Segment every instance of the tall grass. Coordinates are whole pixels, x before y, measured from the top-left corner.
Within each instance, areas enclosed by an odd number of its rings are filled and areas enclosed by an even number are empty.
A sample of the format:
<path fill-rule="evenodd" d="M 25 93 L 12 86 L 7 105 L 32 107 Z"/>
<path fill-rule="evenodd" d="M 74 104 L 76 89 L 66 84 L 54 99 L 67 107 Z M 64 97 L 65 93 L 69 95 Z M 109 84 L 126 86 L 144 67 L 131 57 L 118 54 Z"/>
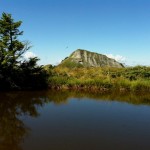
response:
<path fill-rule="evenodd" d="M 135 80 L 137 81 L 133 81 L 131 86 L 131 90 L 134 91 L 150 91 L 150 80 Z"/>
<path fill-rule="evenodd" d="M 123 68 L 73 68 L 73 69 L 61 67 L 55 67 L 57 68 L 53 68 L 51 72 L 52 72 L 49 78 L 49 85 L 50 87 L 69 88 L 79 88 L 90 89 L 109 90 L 113 90 L 118 89 L 116 90 L 136 91 L 150 91 L 150 76 L 149 71 L 150 73 L 150 69 L 148 66 L 147 68 L 143 67 Z"/>

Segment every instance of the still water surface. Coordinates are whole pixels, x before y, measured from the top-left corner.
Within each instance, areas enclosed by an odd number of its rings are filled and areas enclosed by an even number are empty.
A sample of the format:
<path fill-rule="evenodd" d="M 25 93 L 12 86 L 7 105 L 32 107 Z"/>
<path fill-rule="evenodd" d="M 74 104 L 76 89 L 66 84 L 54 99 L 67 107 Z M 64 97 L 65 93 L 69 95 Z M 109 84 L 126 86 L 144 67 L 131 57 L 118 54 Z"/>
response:
<path fill-rule="evenodd" d="M 36 92 L 18 92 L 0 93 L 0 150 L 72 150 L 134 150 L 132 149 L 141 150 L 150 150 L 150 94 L 112 93 L 103 93 L 95 92 L 95 93 L 79 91 L 38 91 Z"/>

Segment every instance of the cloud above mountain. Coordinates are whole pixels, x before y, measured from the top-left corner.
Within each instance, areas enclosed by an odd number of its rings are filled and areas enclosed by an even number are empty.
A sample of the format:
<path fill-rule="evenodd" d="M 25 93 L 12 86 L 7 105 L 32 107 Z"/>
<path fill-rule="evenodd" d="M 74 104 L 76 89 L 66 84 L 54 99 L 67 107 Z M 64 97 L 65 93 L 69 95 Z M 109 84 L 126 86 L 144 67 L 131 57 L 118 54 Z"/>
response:
<path fill-rule="evenodd" d="M 119 62 L 125 62 L 126 60 L 127 59 L 123 56 L 117 54 L 117 55 L 110 54 L 106 54 L 107 57 L 114 59 Z"/>

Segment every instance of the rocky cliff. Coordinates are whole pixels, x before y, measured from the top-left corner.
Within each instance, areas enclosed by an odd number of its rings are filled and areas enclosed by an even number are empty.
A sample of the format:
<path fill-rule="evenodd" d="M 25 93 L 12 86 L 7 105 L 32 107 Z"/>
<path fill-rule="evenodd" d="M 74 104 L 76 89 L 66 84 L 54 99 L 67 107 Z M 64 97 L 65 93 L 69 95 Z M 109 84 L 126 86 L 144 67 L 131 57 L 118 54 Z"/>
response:
<path fill-rule="evenodd" d="M 81 66 L 86 67 L 107 67 L 105 66 L 111 67 L 115 67 L 120 68 L 124 67 L 123 64 L 120 63 L 113 59 L 107 57 L 107 56 L 100 54 L 92 52 L 85 50 L 79 49 L 75 51 L 71 54 L 71 55 L 63 60 L 60 65 L 66 66 L 69 67 Z"/>

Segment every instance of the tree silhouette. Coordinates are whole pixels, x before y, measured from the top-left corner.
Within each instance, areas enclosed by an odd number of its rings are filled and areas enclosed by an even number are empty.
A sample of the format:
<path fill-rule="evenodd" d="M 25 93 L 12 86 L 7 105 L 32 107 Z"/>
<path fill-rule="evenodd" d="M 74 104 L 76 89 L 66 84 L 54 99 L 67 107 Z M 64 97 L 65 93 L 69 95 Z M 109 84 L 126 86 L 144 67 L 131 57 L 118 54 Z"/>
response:
<path fill-rule="evenodd" d="M 13 89 L 32 88 L 36 88 L 34 87 L 40 88 L 46 86 L 46 72 L 44 72 L 41 66 L 37 66 L 36 62 L 40 59 L 36 58 L 31 58 L 28 60 L 22 60 L 22 57 L 25 52 L 30 49 L 31 45 L 30 47 L 28 40 L 27 42 L 22 42 L 17 38 L 22 35 L 23 35 L 23 31 L 18 30 L 21 25 L 23 21 L 19 21 L 15 22 L 11 15 L 12 14 L 2 13 L 2 16 L 0 20 L 0 90 L 7 89 Z M 29 81 L 33 81 L 33 76 L 37 82 L 37 78 L 42 77 L 40 78 L 43 79 L 38 81 L 38 85 L 37 86 L 35 82 L 31 82 Z M 26 72 L 29 71 L 31 75 L 24 77 L 24 73 Z M 30 82 L 30 85 L 26 84 L 26 82 Z M 27 67 L 25 69 L 24 65 L 25 66 Z M 31 74 L 32 71 L 32 76 Z"/>

